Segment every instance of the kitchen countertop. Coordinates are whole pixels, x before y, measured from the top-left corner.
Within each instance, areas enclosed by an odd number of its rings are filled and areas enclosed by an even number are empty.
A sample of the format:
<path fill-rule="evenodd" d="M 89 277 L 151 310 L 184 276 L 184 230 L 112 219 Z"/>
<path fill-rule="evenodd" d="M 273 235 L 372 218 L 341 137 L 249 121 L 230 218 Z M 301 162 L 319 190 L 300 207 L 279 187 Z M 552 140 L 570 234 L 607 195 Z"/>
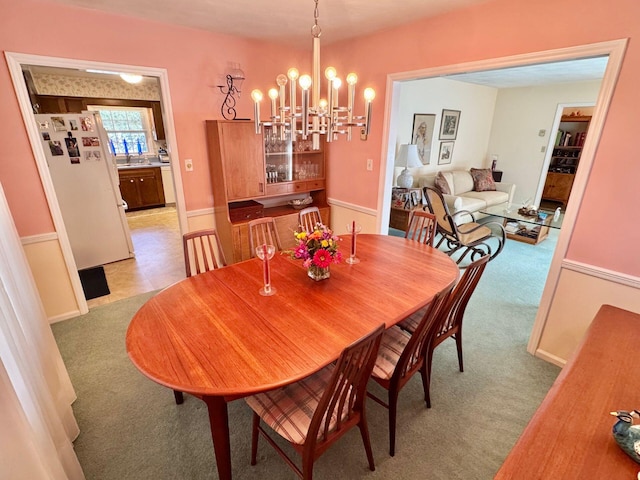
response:
<path fill-rule="evenodd" d="M 148 163 L 137 163 L 121 164 L 117 164 L 117 169 L 122 170 L 138 168 L 155 168 L 164 166 L 168 166 L 171 164 L 157 161 L 151 161 Z"/>

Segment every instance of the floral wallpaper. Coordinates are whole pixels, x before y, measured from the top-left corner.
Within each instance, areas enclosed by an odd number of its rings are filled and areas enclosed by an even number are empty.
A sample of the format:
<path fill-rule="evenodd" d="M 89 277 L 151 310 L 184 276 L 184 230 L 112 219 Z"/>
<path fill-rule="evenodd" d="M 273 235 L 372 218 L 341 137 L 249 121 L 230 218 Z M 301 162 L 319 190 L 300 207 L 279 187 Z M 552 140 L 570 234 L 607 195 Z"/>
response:
<path fill-rule="evenodd" d="M 159 83 L 146 79 L 141 83 L 136 85 L 128 83 L 118 77 L 111 79 L 43 74 L 33 74 L 33 80 L 38 94 L 42 95 L 65 96 L 111 98 L 144 100 L 157 101 L 161 100 Z"/>

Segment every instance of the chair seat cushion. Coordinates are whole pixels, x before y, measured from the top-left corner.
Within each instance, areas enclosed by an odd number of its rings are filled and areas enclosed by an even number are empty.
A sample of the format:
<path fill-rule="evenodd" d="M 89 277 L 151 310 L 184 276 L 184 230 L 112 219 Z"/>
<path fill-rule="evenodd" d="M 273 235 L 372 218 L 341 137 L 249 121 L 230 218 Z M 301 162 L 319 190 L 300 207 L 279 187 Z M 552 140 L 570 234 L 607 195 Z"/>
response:
<path fill-rule="evenodd" d="M 387 380 L 391 378 L 400 357 L 411 337 L 408 333 L 396 326 L 386 329 L 383 335 L 374 367 L 372 373 L 374 377 Z"/>
<path fill-rule="evenodd" d="M 415 332 L 416 329 L 426 312 L 428 307 L 425 307 L 417 311 L 398 323 L 398 326 L 404 330 L 411 333 Z"/>
<path fill-rule="evenodd" d="M 312 418 L 319 402 L 328 385 L 335 365 L 331 364 L 313 375 L 287 386 L 248 397 L 244 401 L 260 416 L 265 423 L 277 433 L 289 441 L 296 444 L 304 444 Z M 335 415 L 330 422 L 329 432 L 336 428 L 337 419 Z M 320 438 L 321 431 L 317 437 Z"/>
<path fill-rule="evenodd" d="M 469 245 L 481 240 L 485 239 L 491 236 L 492 234 L 491 230 L 487 227 L 474 222 L 470 222 L 458 226 L 459 240 L 464 245 Z"/>

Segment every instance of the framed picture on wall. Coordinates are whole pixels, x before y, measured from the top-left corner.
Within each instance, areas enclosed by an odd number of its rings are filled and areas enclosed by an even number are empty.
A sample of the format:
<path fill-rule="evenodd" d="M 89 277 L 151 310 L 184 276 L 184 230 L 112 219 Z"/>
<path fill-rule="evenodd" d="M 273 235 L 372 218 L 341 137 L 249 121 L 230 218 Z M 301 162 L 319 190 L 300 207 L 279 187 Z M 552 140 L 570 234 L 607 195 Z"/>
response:
<path fill-rule="evenodd" d="M 412 143 L 417 145 L 418 154 L 423 165 L 428 165 L 430 162 L 431 148 L 435 125 L 436 114 L 414 114 L 412 134 Z"/>
<path fill-rule="evenodd" d="M 460 118 L 461 111 L 453 110 L 443 109 L 439 136 L 439 140 L 456 140 L 457 134 Z"/>
<path fill-rule="evenodd" d="M 447 164 L 451 163 L 454 144 L 454 141 L 446 141 L 440 143 L 440 147 L 438 159 L 438 164 L 440 165 Z"/>

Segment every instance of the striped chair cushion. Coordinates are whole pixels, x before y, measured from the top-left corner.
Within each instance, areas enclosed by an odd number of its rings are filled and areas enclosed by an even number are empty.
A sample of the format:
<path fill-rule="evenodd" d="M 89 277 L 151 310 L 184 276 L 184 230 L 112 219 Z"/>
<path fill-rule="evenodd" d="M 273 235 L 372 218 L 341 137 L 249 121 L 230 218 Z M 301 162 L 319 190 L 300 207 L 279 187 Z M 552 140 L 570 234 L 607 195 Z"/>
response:
<path fill-rule="evenodd" d="M 400 328 L 395 326 L 386 330 L 383 335 L 377 357 L 372 374 L 375 377 L 388 380 L 392 375 L 399 359 L 411 336 Z"/>
<path fill-rule="evenodd" d="M 420 322 L 423 318 L 425 314 L 428 307 L 424 307 L 403 320 L 397 325 L 402 329 L 412 333 L 416 330 Z"/>
<path fill-rule="evenodd" d="M 304 379 L 290 385 L 277 389 L 247 397 L 246 402 L 262 419 L 267 425 L 280 435 L 289 441 L 296 444 L 304 444 L 313 415 L 330 379 L 335 366 L 331 364 L 318 372 Z M 330 422 L 329 431 L 334 430 L 337 422 L 335 413 Z M 343 414 L 343 419 L 348 415 Z M 317 437 L 321 437 L 321 431 Z"/>

